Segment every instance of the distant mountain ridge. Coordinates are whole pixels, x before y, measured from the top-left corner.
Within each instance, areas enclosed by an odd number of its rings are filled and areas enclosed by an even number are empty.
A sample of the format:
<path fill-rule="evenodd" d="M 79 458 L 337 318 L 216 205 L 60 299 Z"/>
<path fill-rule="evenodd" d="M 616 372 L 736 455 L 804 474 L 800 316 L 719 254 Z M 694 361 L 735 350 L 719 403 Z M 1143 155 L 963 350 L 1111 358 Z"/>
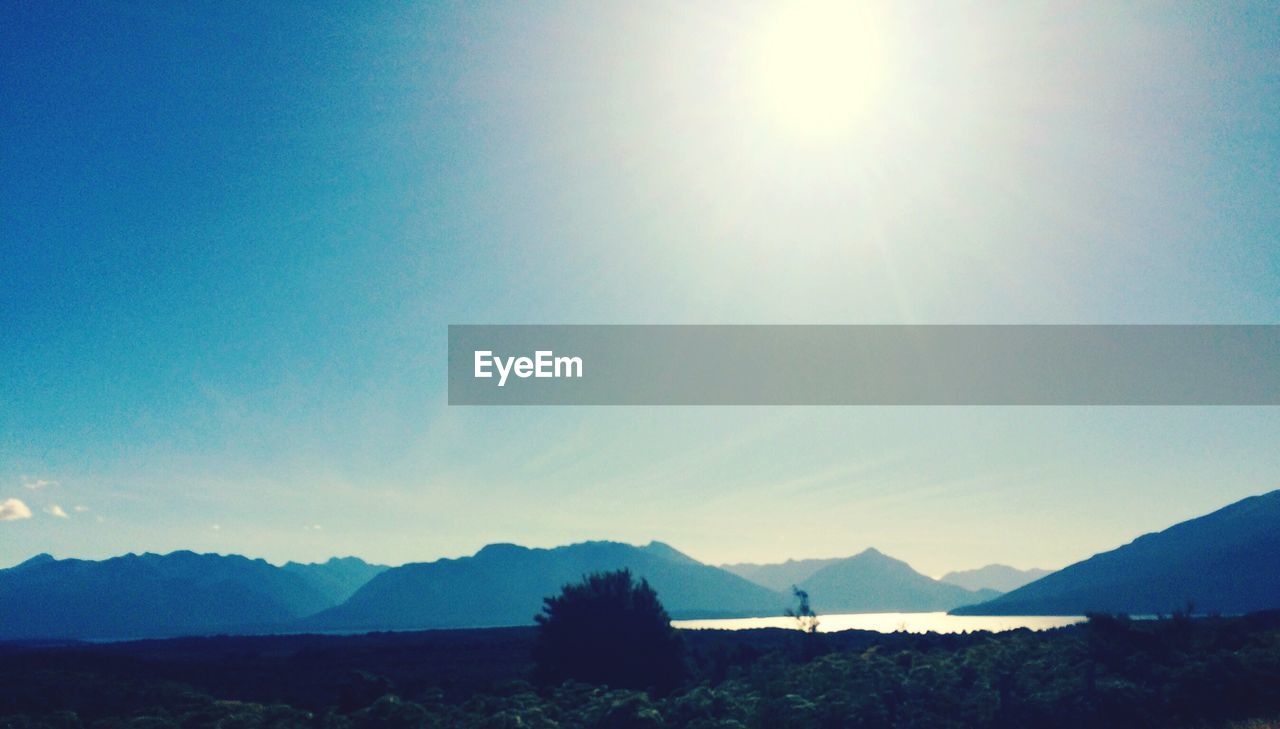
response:
<path fill-rule="evenodd" d="M 975 593 L 940 583 L 873 549 L 845 559 L 791 561 L 782 566 L 788 590 L 773 590 L 725 570 L 701 563 L 661 541 L 639 546 L 603 541 L 536 550 L 512 544 L 490 544 L 471 556 L 389 568 L 353 558 L 336 558 L 317 564 L 288 563 L 281 567 L 240 556 L 191 553 L 128 555 L 101 561 L 57 560 L 43 554 L 0 573 L 0 638 L 136 638 L 219 633 L 394 630 L 530 624 L 547 596 L 590 573 L 625 568 L 650 581 L 674 618 L 746 617 L 779 615 L 795 601 L 788 587 L 797 581 L 811 593 L 815 608 L 824 612 L 935 611 L 988 599 L 995 593 Z"/>
<path fill-rule="evenodd" d="M 597 541 L 546 549 L 504 544 L 489 545 L 469 557 L 403 565 L 378 574 L 346 602 L 300 623 L 308 629 L 339 630 L 420 629 L 446 627 L 479 627 L 531 624 L 544 599 L 589 573 L 625 568 L 650 582 L 673 617 L 732 617 L 782 614 L 789 598 L 715 567 L 701 563 L 659 541 L 640 547 L 615 542 Z"/>
<path fill-rule="evenodd" d="M 949 572 L 940 578 L 941 582 L 952 584 L 971 590 L 989 589 L 1004 593 L 1017 589 L 1051 573 L 1051 571 L 1037 568 L 1021 570 L 1002 564 L 990 564 L 981 568 L 969 570 Z"/>
<path fill-rule="evenodd" d="M 1193 606 L 1196 612 L 1232 614 L 1280 608 L 1280 490 L 1244 499 L 1211 513 L 1138 538 L 1128 544 L 1077 563 L 991 601 L 954 610 L 958 615 L 1073 615 L 1095 612 L 1139 614 L 1166 614 Z"/>
<path fill-rule="evenodd" d="M 778 591 L 789 592 L 792 586 L 802 582 L 821 569 L 839 561 L 844 558 L 826 558 L 824 559 L 803 559 L 799 560 L 789 559 L 785 562 L 768 564 L 745 563 L 725 564 L 721 568 L 765 587 Z"/>
<path fill-rule="evenodd" d="M 282 569 L 297 574 L 302 577 L 323 594 L 331 605 L 336 605 L 348 599 L 362 586 L 375 576 L 389 568 L 384 565 L 371 564 L 355 557 L 334 557 L 323 563 L 300 563 L 292 561 L 286 563 Z"/>
<path fill-rule="evenodd" d="M 995 590 L 963 587 L 935 580 L 916 571 L 906 563 L 871 548 L 851 557 L 795 560 L 772 564 L 739 563 L 723 565 L 724 569 L 764 586 L 786 593 L 795 585 L 809 593 L 813 607 L 820 612 L 832 613 L 853 612 L 936 612 L 996 597 L 1000 593 Z"/>
<path fill-rule="evenodd" d="M 349 561 L 330 562 L 342 575 L 323 565 L 299 565 L 291 570 L 238 555 L 198 554 L 187 550 L 165 554 L 129 554 L 100 561 L 73 559 L 58 560 L 44 553 L 0 573 L 0 639 L 74 638 L 87 639 L 118 639 L 271 630 L 336 604 L 333 583 L 348 579 L 361 568 Z"/>
<path fill-rule="evenodd" d="M 319 591 L 299 575 L 287 573 L 263 560 L 180 551 L 166 555 L 130 554 L 101 561 L 38 559 L 0 572 L 0 638 L 133 638 L 237 630 L 256 625 L 278 623 L 323 609 L 329 603 Z"/>
<path fill-rule="evenodd" d="M 820 613 L 915 612 L 933 612 L 944 611 L 979 600 L 991 599 L 998 594 L 994 591 L 974 591 L 935 580 L 914 570 L 906 563 L 888 556 L 872 547 L 854 556 L 832 562 L 799 583 L 799 587 L 809 593 L 813 608 Z"/>

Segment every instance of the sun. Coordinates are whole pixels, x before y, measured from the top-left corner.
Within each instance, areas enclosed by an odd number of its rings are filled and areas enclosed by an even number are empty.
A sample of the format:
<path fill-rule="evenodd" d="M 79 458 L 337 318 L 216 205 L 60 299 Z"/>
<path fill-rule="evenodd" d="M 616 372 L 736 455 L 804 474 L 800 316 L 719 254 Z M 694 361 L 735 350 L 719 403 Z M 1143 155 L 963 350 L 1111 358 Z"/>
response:
<path fill-rule="evenodd" d="M 869 6 L 861 3 L 818 1 L 787 3 L 765 18 L 759 30 L 753 76 L 761 111 L 787 132 L 801 137 L 824 139 L 852 133 L 867 115 L 875 113 L 884 91 L 887 73 L 882 29 Z"/>

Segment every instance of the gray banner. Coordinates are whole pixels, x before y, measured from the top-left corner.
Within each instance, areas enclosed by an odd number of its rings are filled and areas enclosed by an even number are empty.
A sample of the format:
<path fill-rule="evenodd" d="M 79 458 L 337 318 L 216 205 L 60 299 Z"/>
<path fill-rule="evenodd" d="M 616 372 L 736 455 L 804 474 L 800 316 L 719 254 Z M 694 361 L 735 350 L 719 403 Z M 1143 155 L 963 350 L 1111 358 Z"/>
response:
<path fill-rule="evenodd" d="M 453 325 L 449 326 L 448 385 L 450 405 L 1280 405 L 1280 325 L 1029 326 L 912 326 Z"/>

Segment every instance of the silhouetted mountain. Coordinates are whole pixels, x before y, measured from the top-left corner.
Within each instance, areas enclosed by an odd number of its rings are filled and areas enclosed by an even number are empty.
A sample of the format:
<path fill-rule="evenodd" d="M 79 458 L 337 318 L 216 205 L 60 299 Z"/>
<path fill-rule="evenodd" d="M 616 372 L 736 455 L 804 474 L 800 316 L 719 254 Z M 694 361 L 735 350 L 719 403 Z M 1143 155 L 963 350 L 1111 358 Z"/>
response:
<path fill-rule="evenodd" d="M 56 560 L 44 554 L 0 573 L 0 639 L 37 638 L 133 638 L 221 632 L 243 632 L 259 626 L 281 623 L 319 611 L 333 603 L 304 578 L 258 559 L 181 551 L 166 555 L 132 554 L 100 561 L 71 559 Z"/>
<path fill-rule="evenodd" d="M 905 562 L 889 557 L 874 549 L 868 549 L 858 555 L 839 560 L 819 570 L 798 585 L 810 594 L 812 608 L 819 613 L 866 612 L 924 612 L 943 611 L 997 595 L 994 591 L 975 592 L 953 585 L 940 582 L 917 572 Z"/>
<path fill-rule="evenodd" d="M 25 569 L 39 565 L 55 561 L 54 557 L 47 553 L 41 553 L 9 569 L 16 570 Z"/>
<path fill-rule="evenodd" d="M 992 601 L 955 610 L 955 614 L 976 615 L 1074 615 L 1092 612 L 1143 614 L 1167 614 L 1193 604 L 1197 612 L 1233 614 L 1280 608 L 1280 490 L 1242 500 L 1202 517 L 1179 523 L 1161 532 L 1144 535 L 1129 544 L 1072 565 Z"/>
<path fill-rule="evenodd" d="M 721 569 L 731 572 L 762 586 L 781 592 L 790 592 L 792 586 L 797 585 L 823 568 L 840 561 L 841 557 L 840 558 L 818 559 L 788 560 L 782 563 L 767 564 L 741 563 L 721 565 Z"/>
<path fill-rule="evenodd" d="M 308 629 L 339 630 L 371 630 L 493 626 L 529 624 L 541 609 L 543 598 L 557 593 L 562 586 L 593 572 L 628 568 L 638 577 L 648 579 L 673 618 L 776 615 L 787 605 L 787 598 L 720 569 L 697 562 L 665 544 L 655 542 L 643 547 L 600 541 L 546 549 L 532 549 L 510 544 L 491 544 L 470 557 L 409 564 L 384 571 L 355 593 L 347 602 L 300 623 Z"/>
<path fill-rule="evenodd" d="M 329 606 L 340 604 L 349 598 L 361 587 L 378 574 L 387 569 L 386 565 L 373 565 L 355 557 L 334 557 L 323 563 L 300 563 L 291 561 L 282 566 L 285 571 L 299 575 L 326 597 Z"/>
<path fill-rule="evenodd" d="M 991 564 L 978 569 L 950 572 L 940 578 L 941 582 L 952 584 L 971 590 L 988 589 L 1003 593 L 1014 590 L 1049 574 L 1049 570 L 1036 568 L 1021 570 L 1003 564 Z"/>

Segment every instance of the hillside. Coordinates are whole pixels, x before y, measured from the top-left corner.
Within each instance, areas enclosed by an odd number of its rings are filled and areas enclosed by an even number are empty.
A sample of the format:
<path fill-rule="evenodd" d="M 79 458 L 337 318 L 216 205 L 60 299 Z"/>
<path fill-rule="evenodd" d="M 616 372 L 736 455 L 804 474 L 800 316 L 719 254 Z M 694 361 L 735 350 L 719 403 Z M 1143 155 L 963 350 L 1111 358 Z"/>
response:
<path fill-rule="evenodd" d="M 1069 615 L 1096 612 L 1140 614 L 1167 614 L 1193 605 L 1196 612 L 1236 614 L 1280 607 L 1280 489 L 1263 495 L 1247 498 L 1207 515 L 1177 524 L 1161 532 L 1144 535 L 1124 546 L 1094 556 L 991 601 L 952 611 L 964 615 Z"/>

